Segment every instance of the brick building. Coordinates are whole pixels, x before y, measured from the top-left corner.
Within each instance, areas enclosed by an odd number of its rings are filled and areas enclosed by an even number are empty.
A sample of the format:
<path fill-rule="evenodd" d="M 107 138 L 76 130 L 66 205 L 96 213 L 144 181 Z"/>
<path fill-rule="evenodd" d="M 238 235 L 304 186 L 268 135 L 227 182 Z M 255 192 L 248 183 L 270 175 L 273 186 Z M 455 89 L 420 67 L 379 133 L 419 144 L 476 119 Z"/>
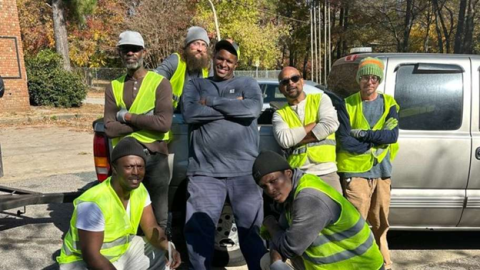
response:
<path fill-rule="evenodd" d="M 24 111 L 29 110 L 29 98 L 27 84 L 26 71 L 24 61 L 23 49 L 20 30 L 16 0 L 0 0 L 0 72 L 5 84 L 5 94 L 0 100 L 0 112 Z"/>

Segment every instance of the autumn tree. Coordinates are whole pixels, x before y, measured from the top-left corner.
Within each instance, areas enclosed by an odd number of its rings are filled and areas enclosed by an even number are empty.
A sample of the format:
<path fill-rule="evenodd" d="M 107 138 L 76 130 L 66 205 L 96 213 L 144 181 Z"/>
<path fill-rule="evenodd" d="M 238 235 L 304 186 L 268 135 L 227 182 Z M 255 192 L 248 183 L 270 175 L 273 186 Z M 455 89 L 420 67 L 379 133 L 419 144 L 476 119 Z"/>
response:
<path fill-rule="evenodd" d="M 274 6 L 281 1 L 253 0 L 221 1 L 216 0 L 213 1 L 219 22 L 219 26 L 222 38 L 229 37 L 235 40 L 240 46 L 241 55 L 240 60 L 240 67 L 244 69 L 250 69 L 258 59 L 261 68 L 278 68 L 281 64 L 281 52 L 279 44 L 280 38 L 286 31 L 286 27 L 279 22 L 275 13 Z M 203 1 L 197 5 L 197 14 L 194 20 L 194 24 L 203 26 L 211 33 L 215 33 L 215 27 L 213 17 L 213 13 L 208 1 Z"/>

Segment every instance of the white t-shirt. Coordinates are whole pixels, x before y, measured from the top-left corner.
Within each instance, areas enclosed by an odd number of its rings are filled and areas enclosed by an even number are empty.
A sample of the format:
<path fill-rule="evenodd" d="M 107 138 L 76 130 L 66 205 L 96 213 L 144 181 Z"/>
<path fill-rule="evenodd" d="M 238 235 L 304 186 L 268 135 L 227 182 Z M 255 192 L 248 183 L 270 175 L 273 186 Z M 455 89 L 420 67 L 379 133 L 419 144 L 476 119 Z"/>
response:
<path fill-rule="evenodd" d="M 77 213 L 76 228 L 79 229 L 86 230 L 84 231 L 100 232 L 105 230 L 105 220 L 103 214 L 97 204 L 90 202 L 83 202 L 77 205 Z M 151 200 L 149 195 L 147 192 L 147 196 L 144 207 L 145 207 L 151 204 Z M 130 218 L 130 199 L 127 205 L 126 212 Z"/>

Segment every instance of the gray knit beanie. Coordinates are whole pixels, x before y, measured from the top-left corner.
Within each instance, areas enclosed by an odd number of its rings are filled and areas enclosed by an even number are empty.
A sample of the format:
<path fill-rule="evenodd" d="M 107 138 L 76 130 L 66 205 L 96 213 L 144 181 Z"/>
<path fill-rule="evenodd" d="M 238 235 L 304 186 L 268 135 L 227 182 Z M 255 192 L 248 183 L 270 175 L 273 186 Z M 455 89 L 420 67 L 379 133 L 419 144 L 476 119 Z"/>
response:
<path fill-rule="evenodd" d="M 200 40 L 204 41 L 207 45 L 208 47 L 210 44 L 210 40 L 206 31 L 204 28 L 197 26 L 193 26 L 188 29 L 187 34 L 185 39 L 184 44 L 185 47 L 192 42 L 196 40 Z"/>

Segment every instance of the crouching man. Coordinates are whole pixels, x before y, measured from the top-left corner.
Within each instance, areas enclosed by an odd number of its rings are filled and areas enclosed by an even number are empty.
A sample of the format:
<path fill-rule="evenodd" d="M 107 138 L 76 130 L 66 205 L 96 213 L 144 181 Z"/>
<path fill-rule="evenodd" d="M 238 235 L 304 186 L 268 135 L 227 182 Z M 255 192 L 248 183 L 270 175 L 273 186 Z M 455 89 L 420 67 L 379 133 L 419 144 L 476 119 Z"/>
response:
<path fill-rule="evenodd" d="M 272 216 L 266 217 L 263 222 L 262 237 L 270 239 L 270 253 L 265 255 L 262 259 L 262 269 L 292 269 L 283 261 L 300 256 L 303 262 L 302 266 L 295 268 L 316 269 L 383 269 L 383 258 L 368 225 L 353 205 L 349 202 L 337 191 L 317 176 L 305 173 L 298 169 L 292 169 L 286 160 L 275 152 L 267 151 L 262 153 L 256 158 L 253 168 L 253 175 L 257 183 L 264 191 L 270 197 L 274 200 L 275 208 L 281 211 L 281 215 L 278 221 Z"/>
<path fill-rule="evenodd" d="M 70 224 L 70 228 L 65 237 L 60 256 L 56 257 L 61 269 L 165 269 L 167 264 L 173 269 L 177 268 L 181 263 L 180 255 L 168 241 L 163 229 L 158 226 L 153 212 L 149 195 L 142 182 L 145 174 L 145 167 L 146 155 L 141 145 L 133 137 L 126 137 L 117 144 L 112 153 L 112 176 L 103 182 L 89 189 L 74 201 L 75 209 Z M 165 254 L 168 249 L 170 244 L 172 259 L 169 263 L 165 258 Z M 136 236 L 139 224 L 146 237 Z"/>

